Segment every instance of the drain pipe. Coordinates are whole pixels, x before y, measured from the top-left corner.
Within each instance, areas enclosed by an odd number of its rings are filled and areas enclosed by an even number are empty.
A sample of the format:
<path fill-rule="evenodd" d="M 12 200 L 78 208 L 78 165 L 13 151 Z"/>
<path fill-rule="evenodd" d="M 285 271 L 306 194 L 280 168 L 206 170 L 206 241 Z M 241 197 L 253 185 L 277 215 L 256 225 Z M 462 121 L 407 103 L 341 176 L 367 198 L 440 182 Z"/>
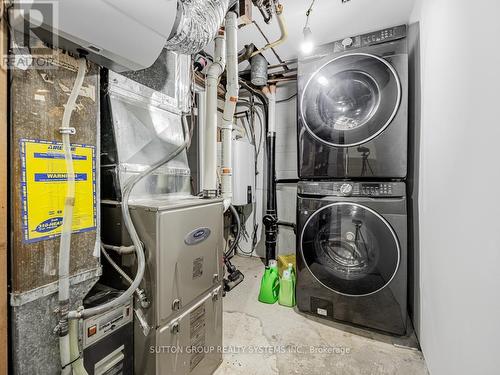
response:
<path fill-rule="evenodd" d="M 275 162 L 276 128 L 275 116 L 276 92 L 276 86 L 272 85 L 263 89 L 263 92 L 268 99 L 268 121 L 267 144 L 267 154 L 268 158 L 267 175 L 267 201 L 266 214 L 263 219 L 263 223 L 265 227 L 266 245 L 266 266 L 268 266 L 270 260 L 276 260 L 276 249 L 278 226 L 276 203 L 276 185 Z"/>
<path fill-rule="evenodd" d="M 239 87 L 238 82 L 238 62 L 237 39 L 237 16 L 235 12 L 229 11 L 226 16 L 225 23 L 227 45 L 226 54 L 227 83 L 225 100 L 221 130 L 222 145 L 221 150 L 222 157 L 221 170 L 221 191 L 224 202 L 224 210 L 228 209 L 232 200 L 232 141 L 233 119 L 238 98 Z"/>
<path fill-rule="evenodd" d="M 71 365 L 70 342 L 68 318 L 69 308 L 70 286 L 69 277 L 71 241 L 73 213 L 75 198 L 75 177 L 70 140 L 70 136 L 76 133 L 75 129 L 70 127 L 70 120 L 85 77 L 86 67 L 86 62 L 85 58 L 81 58 L 78 62 L 78 71 L 76 79 L 64 111 L 61 128 L 59 130 L 62 135 L 62 141 L 66 166 L 66 175 L 67 175 L 65 203 L 63 214 L 63 219 L 59 250 L 58 298 L 59 306 L 59 322 L 57 328 L 59 336 L 59 343 L 61 366 L 61 374 L 65 375 L 71 373 Z"/>
<path fill-rule="evenodd" d="M 214 61 L 209 65 L 206 76 L 206 126 L 204 148 L 204 165 L 203 188 L 203 195 L 205 198 L 216 197 L 218 194 L 217 177 L 217 105 L 218 97 L 217 90 L 219 78 L 225 69 L 225 43 L 224 30 L 220 29 L 215 39 L 215 46 Z"/>

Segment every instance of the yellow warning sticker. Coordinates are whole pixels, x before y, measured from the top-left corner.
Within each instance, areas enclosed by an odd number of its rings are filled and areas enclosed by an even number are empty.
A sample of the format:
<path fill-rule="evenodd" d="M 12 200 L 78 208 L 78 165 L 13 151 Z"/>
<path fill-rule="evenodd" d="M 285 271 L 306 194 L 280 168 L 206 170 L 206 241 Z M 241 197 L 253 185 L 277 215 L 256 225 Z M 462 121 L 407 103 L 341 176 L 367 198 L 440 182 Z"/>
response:
<path fill-rule="evenodd" d="M 46 141 L 21 139 L 20 144 L 22 167 L 21 181 L 23 208 L 23 242 L 34 242 L 56 237 L 61 233 L 66 192 L 67 173 L 62 143 Z M 83 232 L 95 229 L 97 221 L 96 214 L 96 151 L 94 146 L 71 144 L 75 178 L 75 202 L 72 225 L 73 233 Z"/>

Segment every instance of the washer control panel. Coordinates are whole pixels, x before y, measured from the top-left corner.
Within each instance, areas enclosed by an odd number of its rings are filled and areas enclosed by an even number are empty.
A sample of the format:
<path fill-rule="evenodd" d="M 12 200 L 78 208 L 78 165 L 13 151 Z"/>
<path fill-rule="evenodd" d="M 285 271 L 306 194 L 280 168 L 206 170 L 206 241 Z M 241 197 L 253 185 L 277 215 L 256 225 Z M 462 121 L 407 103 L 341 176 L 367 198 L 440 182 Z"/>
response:
<path fill-rule="evenodd" d="M 333 52 L 336 53 L 343 52 L 351 49 L 355 49 L 368 46 L 387 42 L 404 38 L 407 34 L 406 25 L 402 25 L 394 27 L 374 32 L 358 36 L 349 37 L 333 42 Z"/>
<path fill-rule="evenodd" d="M 377 196 L 381 195 L 388 196 L 392 196 L 393 192 L 393 184 L 391 183 L 362 183 L 361 186 L 361 191 L 363 196 Z"/>
<path fill-rule="evenodd" d="M 298 184 L 298 194 L 304 195 L 321 196 L 358 197 L 371 197 L 375 198 L 394 197 L 402 197 L 406 195 L 406 188 L 404 182 L 354 182 L 348 181 L 324 182 L 300 181 Z"/>

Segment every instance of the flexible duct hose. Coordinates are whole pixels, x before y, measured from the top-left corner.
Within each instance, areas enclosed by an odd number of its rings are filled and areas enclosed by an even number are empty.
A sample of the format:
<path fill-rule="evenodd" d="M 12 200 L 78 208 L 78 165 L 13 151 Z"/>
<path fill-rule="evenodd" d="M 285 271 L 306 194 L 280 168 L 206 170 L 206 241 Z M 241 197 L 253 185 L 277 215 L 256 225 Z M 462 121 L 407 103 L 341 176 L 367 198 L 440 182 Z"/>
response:
<path fill-rule="evenodd" d="M 107 303 L 93 308 L 69 312 L 69 319 L 85 318 L 103 313 L 115 307 L 126 303 L 139 287 L 144 275 L 145 267 L 145 258 L 143 245 L 135 228 L 129 212 L 129 203 L 130 195 L 134 187 L 144 178 L 155 171 L 163 165 L 178 156 L 187 146 L 189 142 L 189 128 L 187 122 L 186 115 L 183 113 L 182 120 L 184 135 L 184 141 L 179 147 L 162 159 L 154 164 L 144 171 L 128 180 L 125 184 L 122 195 L 122 213 L 125 225 L 128 231 L 134 245 L 137 259 L 137 273 L 132 283 L 128 289 L 117 298 Z"/>

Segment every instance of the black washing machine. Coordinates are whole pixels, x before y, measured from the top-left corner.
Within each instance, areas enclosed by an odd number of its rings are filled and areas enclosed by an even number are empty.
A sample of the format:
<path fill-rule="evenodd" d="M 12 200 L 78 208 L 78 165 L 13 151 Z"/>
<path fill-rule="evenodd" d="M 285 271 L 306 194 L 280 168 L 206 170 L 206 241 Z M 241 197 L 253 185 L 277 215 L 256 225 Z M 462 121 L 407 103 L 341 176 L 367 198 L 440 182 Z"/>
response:
<path fill-rule="evenodd" d="M 352 37 L 317 47 L 310 55 L 300 57 L 298 65 L 298 173 L 300 179 L 356 178 L 371 179 L 385 178 L 403 179 L 407 176 L 408 128 L 407 110 L 408 92 L 408 61 L 406 35 L 406 26 L 402 25 L 368 34 Z"/>
<path fill-rule="evenodd" d="M 407 229 L 406 191 L 405 182 L 308 182 L 302 181 L 298 183 L 297 252 L 297 282 L 296 293 L 298 310 L 327 319 L 340 321 L 398 335 L 406 334 L 407 310 Z"/>

